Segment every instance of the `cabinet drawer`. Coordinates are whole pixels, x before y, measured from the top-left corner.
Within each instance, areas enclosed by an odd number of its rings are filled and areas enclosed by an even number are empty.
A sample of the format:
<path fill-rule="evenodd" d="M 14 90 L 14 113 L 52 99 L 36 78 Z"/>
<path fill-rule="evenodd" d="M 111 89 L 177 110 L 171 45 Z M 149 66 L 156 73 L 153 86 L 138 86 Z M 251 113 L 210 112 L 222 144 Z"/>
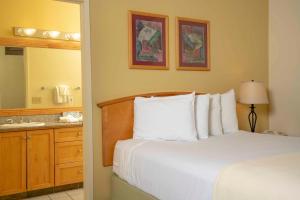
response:
<path fill-rule="evenodd" d="M 55 146 L 55 163 L 57 164 L 61 164 L 71 162 L 82 162 L 82 156 L 83 152 L 82 145 L 82 141 L 71 141 L 73 142 L 68 142 L 56 143 Z"/>
<path fill-rule="evenodd" d="M 55 129 L 55 142 L 59 142 L 74 141 L 82 140 L 82 127 L 77 127 L 73 128 L 69 128 Z"/>
<path fill-rule="evenodd" d="M 55 186 L 59 186 L 62 185 L 75 183 L 82 182 L 83 180 L 83 167 L 82 163 L 69 163 L 65 164 L 62 164 L 56 165 L 55 172 Z"/>

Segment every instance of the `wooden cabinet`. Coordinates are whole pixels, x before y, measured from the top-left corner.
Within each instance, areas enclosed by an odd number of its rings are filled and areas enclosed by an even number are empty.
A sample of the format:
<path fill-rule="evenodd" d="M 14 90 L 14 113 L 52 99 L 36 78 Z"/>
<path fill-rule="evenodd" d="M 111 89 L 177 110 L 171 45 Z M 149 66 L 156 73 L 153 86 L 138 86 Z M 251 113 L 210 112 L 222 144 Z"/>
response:
<path fill-rule="evenodd" d="M 24 131 L 16 132 L 0 133 L 0 197 L 6 195 L 47 188 L 69 184 L 83 182 L 83 165 L 82 132 L 82 127 L 75 127 L 73 128 L 47 129 L 43 130 Z"/>
<path fill-rule="evenodd" d="M 12 132 L 8 133 L 0 133 L 0 196 L 23 192 L 26 191 L 26 132 Z"/>
<path fill-rule="evenodd" d="M 81 182 L 83 181 L 83 161 L 82 156 L 83 152 L 82 147 L 82 127 L 72 128 L 56 129 L 55 132 L 55 186 L 57 186 L 74 183 Z"/>
<path fill-rule="evenodd" d="M 56 165 L 55 170 L 56 171 L 55 176 L 55 185 L 57 186 L 74 183 L 81 182 L 82 182 L 83 178 L 83 167 L 82 162 L 72 162 L 68 163 Z"/>
<path fill-rule="evenodd" d="M 82 128 L 80 127 L 75 127 L 73 128 L 67 128 L 55 129 L 55 142 L 60 142 L 77 141 L 82 141 Z"/>
<path fill-rule="evenodd" d="M 54 186 L 54 143 L 53 130 L 51 129 L 49 130 L 42 130 L 28 131 L 27 134 L 27 190 L 33 190 L 51 187 Z"/>
<path fill-rule="evenodd" d="M 82 141 L 74 141 L 72 142 L 66 142 L 56 143 L 55 146 L 55 163 L 57 164 L 61 164 L 73 162 L 81 162 L 83 159 L 82 154 L 83 156 Z"/>

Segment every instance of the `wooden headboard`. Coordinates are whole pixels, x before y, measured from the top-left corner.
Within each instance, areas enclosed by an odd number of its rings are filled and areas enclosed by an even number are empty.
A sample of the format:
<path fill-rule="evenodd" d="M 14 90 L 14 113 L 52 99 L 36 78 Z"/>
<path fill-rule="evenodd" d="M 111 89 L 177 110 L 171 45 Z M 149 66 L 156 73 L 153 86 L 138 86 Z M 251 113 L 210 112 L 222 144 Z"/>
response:
<path fill-rule="evenodd" d="M 133 130 L 134 102 L 135 97 L 139 96 L 141 97 L 164 96 L 170 96 L 187 94 L 192 92 L 160 92 L 158 93 L 152 93 L 142 94 L 120 98 L 103 102 L 97 104 L 102 110 L 102 140 L 103 166 L 111 166 L 113 162 L 113 157 L 115 145 L 118 140 L 123 140 L 127 139 L 132 138 L 133 134 Z"/>

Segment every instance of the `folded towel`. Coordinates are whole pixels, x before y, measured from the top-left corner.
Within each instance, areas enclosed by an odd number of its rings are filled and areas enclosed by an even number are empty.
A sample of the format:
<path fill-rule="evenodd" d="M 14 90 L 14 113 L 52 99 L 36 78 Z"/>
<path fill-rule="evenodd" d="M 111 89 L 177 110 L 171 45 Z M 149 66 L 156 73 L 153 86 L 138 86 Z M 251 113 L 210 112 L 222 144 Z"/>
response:
<path fill-rule="evenodd" d="M 59 117 L 59 121 L 62 122 L 70 122 L 68 123 L 75 122 L 82 122 L 83 119 L 82 116 L 78 117 L 75 117 L 71 115 L 69 115 L 65 116 Z"/>
<path fill-rule="evenodd" d="M 60 86 L 56 86 L 54 90 L 54 102 L 58 104 L 64 104 L 69 102 L 70 91 L 69 86 L 65 85 L 58 85 Z"/>

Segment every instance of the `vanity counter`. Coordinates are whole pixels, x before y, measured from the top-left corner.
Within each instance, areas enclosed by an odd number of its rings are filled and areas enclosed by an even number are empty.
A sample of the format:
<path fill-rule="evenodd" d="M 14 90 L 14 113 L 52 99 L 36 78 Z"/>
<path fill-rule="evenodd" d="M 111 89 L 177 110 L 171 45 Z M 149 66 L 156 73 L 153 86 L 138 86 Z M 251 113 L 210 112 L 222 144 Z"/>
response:
<path fill-rule="evenodd" d="M 0 133 L 14 132 L 23 131 L 39 130 L 48 129 L 63 128 L 80 127 L 83 125 L 83 122 L 76 122 L 72 123 L 68 122 L 45 122 L 45 125 L 41 126 L 33 127 L 0 127 Z"/>

